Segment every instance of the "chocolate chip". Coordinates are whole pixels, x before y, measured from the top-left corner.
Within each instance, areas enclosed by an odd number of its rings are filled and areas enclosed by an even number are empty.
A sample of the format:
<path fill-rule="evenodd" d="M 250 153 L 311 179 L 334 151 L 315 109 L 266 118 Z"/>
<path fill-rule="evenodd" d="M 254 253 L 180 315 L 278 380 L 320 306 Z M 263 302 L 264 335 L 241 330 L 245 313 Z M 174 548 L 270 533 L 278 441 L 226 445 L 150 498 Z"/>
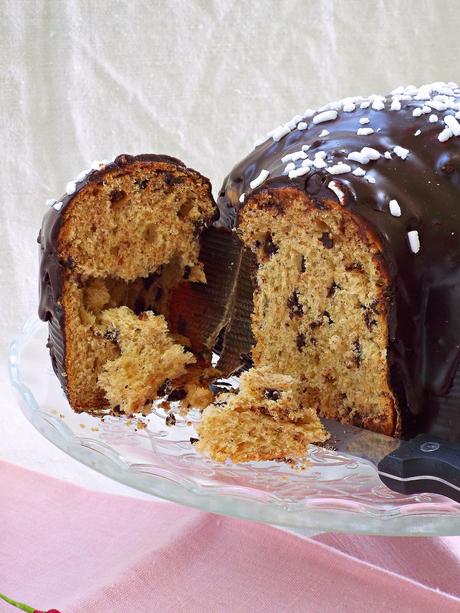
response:
<path fill-rule="evenodd" d="M 281 392 L 278 390 L 271 388 L 266 388 L 264 391 L 264 397 L 269 400 L 271 400 L 278 401 L 281 396 Z"/>
<path fill-rule="evenodd" d="M 278 247 L 273 241 L 272 236 L 268 231 L 265 235 L 264 242 L 264 246 L 263 248 L 266 255 L 271 256 L 278 252 Z"/>
<path fill-rule="evenodd" d="M 321 326 L 322 326 L 323 322 L 321 321 L 314 321 L 309 324 L 310 329 L 312 329 L 312 330 Z"/>
<path fill-rule="evenodd" d="M 355 362 L 357 367 L 359 368 L 362 362 L 362 349 L 360 343 L 358 339 L 356 339 L 353 343 L 352 347 L 354 359 Z"/>
<path fill-rule="evenodd" d="M 168 172 L 164 172 L 163 175 L 166 185 L 171 186 L 175 185 L 176 184 L 182 184 L 184 180 L 183 177 L 177 176 L 175 176 Z"/>
<path fill-rule="evenodd" d="M 348 272 L 354 271 L 358 272 L 363 273 L 364 271 L 362 264 L 359 262 L 352 262 L 352 263 L 345 266 L 345 270 Z"/>
<path fill-rule="evenodd" d="M 139 179 L 135 178 L 133 182 L 136 187 L 140 190 L 145 190 L 149 182 L 148 179 Z"/>
<path fill-rule="evenodd" d="M 306 260 L 304 256 L 302 254 L 301 259 L 300 272 L 302 272 L 302 273 L 306 271 Z"/>
<path fill-rule="evenodd" d="M 69 256 L 68 257 L 63 263 L 64 268 L 73 269 L 76 267 L 76 263 L 73 257 Z"/>
<path fill-rule="evenodd" d="M 372 331 L 373 326 L 377 325 L 377 321 L 374 319 L 370 310 L 366 310 L 364 314 L 364 320 L 366 325 L 370 332 L 371 331 Z"/>
<path fill-rule="evenodd" d="M 184 400 L 187 395 L 187 391 L 183 388 L 179 388 L 174 390 L 167 396 L 167 400 L 172 402 L 177 401 Z"/>
<path fill-rule="evenodd" d="M 299 352 L 301 352 L 303 347 L 306 345 L 306 339 L 305 334 L 301 333 L 298 333 L 297 336 L 296 341 L 296 345 Z"/>
<path fill-rule="evenodd" d="M 353 425 L 360 427 L 364 425 L 364 417 L 358 413 L 355 412 L 352 417 L 352 421 Z"/>
<path fill-rule="evenodd" d="M 165 379 L 165 380 L 162 384 L 158 389 L 157 391 L 157 395 L 161 397 L 171 393 L 172 389 L 172 384 L 170 379 Z"/>
<path fill-rule="evenodd" d="M 199 439 L 194 437 L 190 437 L 190 442 L 192 445 L 198 442 L 199 440 Z"/>
<path fill-rule="evenodd" d="M 331 326 L 334 322 L 329 312 L 325 310 L 326 311 L 323 311 L 322 315 L 327 318 L 329 326 L 330 324 Z"/>
<path fill-rule="evenodd" d="M 380 313 L 379 306 L 379 300 L 375 299 L 370 303 L 369 307 L 374 313 L 378 314 Z"/>
<path fill-rule="evenodd" d="M 116 328 L 110 328 L 103 333 L 103 338 L 110 341 L 115 342 L 118 340 L 119 336 L 119 332 Z"/>
<path fill-rule="evenodd" d="M 331 285 L 328 290 L 327 297 L 330 298 L 334 296 L 337 290 L 343 289 L 341 287 L 341 286 L 333 281 Z"/>
<path fill-rule="evenodd" d="M 186 280 L 190 277 L 191 271 L 190 265 L 189 267 L 188 265 L 184 267 L 183 278 Z"/>
<path fill-rule="evenodd" d="M 333 239 L 332 238 L 329 232 L 323 232 L 320 239 L 319 239 L 323 244 L 326 249 L 331 249 L 334 245 Z"/>
<path fill-rule="evenodd" d="M 166 426 L 170 426 L 169 427 L 176 425 L 176 419 L 174 414 L 173 413 L 169 413 L 166 418 L 165 421 Z"/>
<path fill-rule="evenodd" d="M 302 304 L 299 301 L 298 293 L 295 289 L 289 297 L 288 296 L 287 305 L 289 309 L 289 316 L 291 320 L 296 316 L 300 316 L 304 313 Z"/>
<path fill-rule="evenodd" d="M 116 189 L 115 189 L 111 191 L 109 195 L 109 199 L 111 203 L 116 203 L 122 200 L 126 197 L 126 192 L 122 190 Z"/>

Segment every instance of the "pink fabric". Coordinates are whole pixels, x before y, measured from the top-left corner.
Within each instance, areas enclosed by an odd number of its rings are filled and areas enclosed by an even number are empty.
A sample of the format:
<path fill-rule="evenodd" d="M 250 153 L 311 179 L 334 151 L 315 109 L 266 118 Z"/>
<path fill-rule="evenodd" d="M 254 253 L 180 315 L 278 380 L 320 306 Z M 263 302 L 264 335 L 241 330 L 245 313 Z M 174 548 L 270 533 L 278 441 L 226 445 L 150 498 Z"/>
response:
<path fill-rule="evenodd" d="M 460 537 L 403 539 L 326 534 L 310 539 L 301 539 L 266 526 L 214 515 L 178 506 L 92 492 L 0 461 L 0 590 L 12 597 L 38 607 L 56 607 L 64 613 L 192 613 L 313 612 L 387 613 L 394 612 L 460 612 Z M 0 612 L 15 611 L 10 605 L 0 604 Z"/>

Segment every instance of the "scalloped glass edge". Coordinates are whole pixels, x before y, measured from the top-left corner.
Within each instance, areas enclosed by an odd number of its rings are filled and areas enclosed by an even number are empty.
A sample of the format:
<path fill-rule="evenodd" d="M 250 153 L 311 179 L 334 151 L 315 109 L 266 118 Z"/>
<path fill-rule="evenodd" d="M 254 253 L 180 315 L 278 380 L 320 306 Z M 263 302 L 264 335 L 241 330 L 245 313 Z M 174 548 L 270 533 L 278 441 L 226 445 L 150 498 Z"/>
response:
<path fill-rule="evenodd" d="M 317 497 L 307 503 L 294 503 L 281 500 L 268 500 L 264 497 L 251 496 L 250 488 L 232 487 L 225 488 L 198 487 L 186 479 L 175 482 L 166 476 L 151 474 L 148 464 L 132 463 L 104 442 L 84 436 L 78 436 L 64 423 L 55 416 L 41 410 L 32 390 L 23 381 L 21 369 L 21 356 L 30 338 L 46 325 L 33 316 L 25 322 L 20 333 L 10 342 L 9 355 L 9 371 L 12 384 L 18 393 L 22 411 L 35 428 L 52 443 L 69 455 L 89 467 L 110 478 L 151 495 L 208 512 L 269 524 L 305 536 L 323 532 L 334 532 L 396 536 L 425 536 L 460 535 L 460 505 L 443 497 L 434 496 L 421 502 L 413 502 L 401 507 L 382 504 L 382 509 L 352 504 L 345 498 L 340 501 L 326 497 Z"/>

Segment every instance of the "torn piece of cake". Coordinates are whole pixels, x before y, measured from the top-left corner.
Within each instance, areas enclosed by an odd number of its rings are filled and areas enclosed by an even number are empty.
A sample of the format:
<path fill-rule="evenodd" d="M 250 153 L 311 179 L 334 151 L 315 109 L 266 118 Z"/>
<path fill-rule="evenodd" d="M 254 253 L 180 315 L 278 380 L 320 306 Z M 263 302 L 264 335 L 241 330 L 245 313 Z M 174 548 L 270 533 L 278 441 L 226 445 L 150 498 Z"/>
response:
<path fill-rule="evenodd" d="M 101 315 L 102 336 L 116 345 L 120 353 L 115 359 L 106 361 L 98 378 L 98 384 L 104 391 L 111 408 L 119 407 L 120 411 L 129 414 L 140 411 L 145 407 L 149 410 L 152 401 L 165 391 L 161 389 L 167 381 L 172 390 L 173 381 L 187 372 L 187 367 L 197 361 L 194 355 L 183 346 L 177 343 L 169 331 L 165 318 L 152 312 L 144 312 L 137 316 L 128 306 L 104 310 Z"/>
<path fill-rule="evenodd" d="M 252 368 L 241 375 L 239 392 L 233 393 L 224 393 L 217 397 L 216 401 L 204 410 L 202 420 L 197 426 L 197 431 L 200 438 L 194 447 L 200 452 L 219 462 L 223 462 L 229 459 L 235 463 L 252 461 L 294 459 L 302 458 L 306 454 L 308 443 L 323 442 L 329 438 L 314 410 L 309 405 L 305 383 L 290 376 L 275 373 L 268 368 Z"/>

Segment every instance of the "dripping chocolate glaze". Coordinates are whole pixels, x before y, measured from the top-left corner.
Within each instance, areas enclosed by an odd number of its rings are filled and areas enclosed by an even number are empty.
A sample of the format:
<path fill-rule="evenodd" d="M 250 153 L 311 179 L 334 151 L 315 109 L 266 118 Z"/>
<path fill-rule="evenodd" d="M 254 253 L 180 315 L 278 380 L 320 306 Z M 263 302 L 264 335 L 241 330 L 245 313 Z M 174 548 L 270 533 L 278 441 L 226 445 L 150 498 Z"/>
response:
<path fill-rule="evenodd" d="M 374 230 L 383 245 L 383 258 L 391 280 L 389 359 L 392 386 L 397 393 L 407 433 L 415 422 L 417 430 L 432 429 L 432 424 L 441 423 L 440 434 L 460 442 L 460 376 L 456 376 L 460 355 L 460 136 L 440 143 L 438 136 L 445 127 L 443 117 L 448 114 L 455 114 L 456 110 L 430 111 L 439 116 L 439 121 L 430 124 L 427 113 L 413 117 L 413 110 L 426 104 L 426 100 L 400 100 L 401 110 L 390 110 L 391 97 L 386 97 L 384 109 L 360 108 L 360 99 L 351 113 L 338 108 L 337 119 L 315 125 L 310 117 L 303 119 L 309 125 L 306 130 L 293 129 L 277 142 L 270 137 L 236 166 L 225 180 L 218 201 L 222 222 L 237 224 L 238 211 L 246 205 L 240 203 L 240 195 L 245 193 L 245 202 L 260 191 L 294 187 L 304 192 L 316 203 L 339 199 L 327 185 L 332 181 L 344 192 L 343 205 Z M 329 166 L 343 161 L 354 169 L 360 165 L 367 172 L 366 178 L 349 173 L 337 175 L 312 167 L 304 176 L 289 179 L 281 157 L 301 150 L 304 145 L 309 146 L 307 154 L 312 160 L 316 152 L 324 151 Z M 362 165 L 347 159 L 348 154 L 364 147 L 377 149 L 383 157 Z M 421 246 L 419 253 L 412 253 L 407 232 L 418 230 Z M 253 191 L 249 185 L 263 170 L 269 171 L 269 178 Z M 364 136 L 357 135 L 361 118 L 370 119 L 364 125 L 373 129 L 374 133 Z M 394 217 L 389 210 L 389 200 L 397 200 L 401 208 L 401 217 Z M 397 146 L 409 149 L 409 155 L 403 160 L 392 151 Z M 460 90 L 455 90 L 455 102 L 460 103 Z M 391 159 L 383 158 L 386 151 L 391 151 Z M 325 128 L 330 134 L 320 136 Z M 376 182 L 368 183 L 369 176 Z"/>
<path fill-rule="evenodd" d="M 65 219 L 65 211 L 75 196 L 90 183 L 102 182 L 106 174 L 120 170 L 134 163 L 143 162 L 155 164 L 165 164 L 169 167 L 183 169 L 204 179 L 199 173 L 186 167 L 184 163 L 177 159 L 166 155 L 144 154 L 135 156 L 122 154 L 101 169 L 92 171 L 77 183 L 75 192 L 70 195 L 66 195 L 61 199 L 62 205 L 58 211 L 53 206 L 48 210 L 44 217 L 38 239 L 40 247 L 39 293 L 39 307 L 38 311 L 40 319 L 49 322 L 49 335 L 48 342 L 53 368 L 64 389 L 66 389 L 66 378 L 64 358 L 65 352 L 64 320 L 65 314 L 60 302 L 66 269 L 74 267 L 75 263 L 62 260 L 59 255 L 59 235 Z M 205 179 L 209 186 L 209 193 L 211 196 L 211 184 Z M 158 170 L 167 172 L 167 167 Z"/>

